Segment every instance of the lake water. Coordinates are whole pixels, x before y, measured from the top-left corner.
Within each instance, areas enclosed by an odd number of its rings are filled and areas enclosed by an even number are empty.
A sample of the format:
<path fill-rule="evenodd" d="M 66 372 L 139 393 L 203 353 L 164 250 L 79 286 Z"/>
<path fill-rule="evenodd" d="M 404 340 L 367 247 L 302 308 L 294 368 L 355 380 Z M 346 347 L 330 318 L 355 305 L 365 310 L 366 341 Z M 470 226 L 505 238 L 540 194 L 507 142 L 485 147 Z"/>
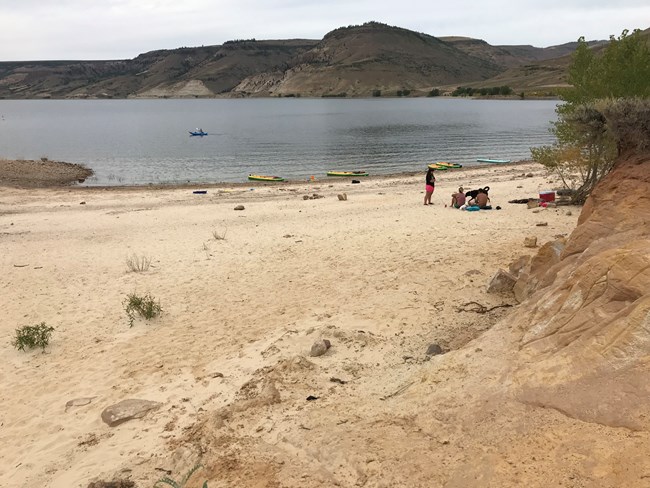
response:
<path fill-rule="evenodd" d="M 109 185 L 199 182 L 245 182 L 249 173 L 281 176 L 294 179 L 324 176 L 328 170 L 365 170 L 374 175 L 425 170 L 428 162 L 443 161 L 476 164 L 476 158 L 530 159 L 530 147 L 553 143 L 553 137 L 549 132 L 550 122 L 555 120 L 556 101 L 484 100 L 437 98 L 393 99 L 283 99 L 195 100 L 0 100 L 0 159 L 49 159 L 84 164 L 95 171 L 95 176 L 87 181 L 86 185 Z M 210 135 L 192 138 L 188 132 L 199 127 Z"/>

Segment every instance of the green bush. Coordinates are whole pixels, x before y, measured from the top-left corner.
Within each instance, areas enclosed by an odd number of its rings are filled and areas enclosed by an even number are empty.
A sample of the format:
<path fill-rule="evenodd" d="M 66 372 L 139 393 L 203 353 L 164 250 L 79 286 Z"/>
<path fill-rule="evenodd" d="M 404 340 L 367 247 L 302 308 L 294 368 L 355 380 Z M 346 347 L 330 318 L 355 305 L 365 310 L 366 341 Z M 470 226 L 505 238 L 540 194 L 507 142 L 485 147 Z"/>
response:
<path fill-rule="evenodd" d="M 31 349 L 39 347 L 44 351 L 45 348 L 49 343 L 52 331 L 54 331 L 53 327 L 46 326 L 45 322 L 42 322 L 34 326 L 24 326 L 20 329 L 16 329 L 16 334 L 15 338 L 12 342 L 13 346 L 19 350 L 25 351 L 26 348 Z"/>
<path fill-rule="evenodd" d="M 147 320 L 160 316 L 162 313 L 162 308 L 159 302 L 149 294 L 143 296 L 139 296 L 134 293 L 127 295 L 127 297 L 124 301 L 125 311 L 129 319 L 129 324 L 131 328 L 134 325 L 134 321 L 137 315 Z"/>
<path fill-rule="evenodd" d="M 648 122 L 648 111 L 647 100 L 650 95 L 650 45 L 637 29 L 630 35 L 626 29 L 618 38 L 610 37 L 610 42 L 600 51 L 594 50 L 580 37 L 569 71 L 568 83 L 572 86 L 559 93 L 565 103 L 558 105 L 556 111 L 558 118 L 550 130 L 556 136 L 556 144 L 531 149 L 532 158 L 559 175 L 567 185 L 567 179 L 576 180 L 578 187 L 572 196 L 572 203 L 582 204 L 599 181 L 613 168 L 616 157 L 621 155 L 624 150 L 644 150 L 647 130 L 642 129 Z"/>

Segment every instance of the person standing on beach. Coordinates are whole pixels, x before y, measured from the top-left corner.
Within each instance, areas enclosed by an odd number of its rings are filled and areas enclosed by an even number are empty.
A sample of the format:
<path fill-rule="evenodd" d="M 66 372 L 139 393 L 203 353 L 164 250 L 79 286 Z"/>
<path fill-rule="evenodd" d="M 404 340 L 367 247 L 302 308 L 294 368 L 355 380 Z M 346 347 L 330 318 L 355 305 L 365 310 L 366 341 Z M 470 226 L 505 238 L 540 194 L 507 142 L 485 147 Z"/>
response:
<path fill-rule="evenodd" d="M 433 193 L 435 189 L 435 177 L 433 173 L 434 170 L 432 168 L 428 168 L 426 175 L 426 183 L 425 190 L 424 205 L 432 205 L 431 200 Z"/>

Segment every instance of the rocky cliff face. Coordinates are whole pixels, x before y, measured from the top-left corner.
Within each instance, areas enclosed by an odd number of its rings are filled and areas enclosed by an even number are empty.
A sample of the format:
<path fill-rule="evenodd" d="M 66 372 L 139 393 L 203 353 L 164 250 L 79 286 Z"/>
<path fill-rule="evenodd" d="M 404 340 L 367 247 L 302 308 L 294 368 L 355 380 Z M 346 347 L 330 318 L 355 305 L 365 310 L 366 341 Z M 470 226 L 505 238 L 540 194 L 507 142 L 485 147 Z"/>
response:
<path fill-rule="evenodd" d="M 545 244 L 531 260 L 517 283 L 521 304 L 513 313 L 466 349 L 464 357 L 450 357 L 444 368 L 463 368 L 466 374 L 461 382 L 437 386 L 426 401 L 421 399 L 424 387 L 411 395 L 413 414 L 423 417 L 432 410 L 435 419 L 445 419 L 445 424 L 434 423 L 439 430 L 451 423 L 457 427 L 451 441 L 460 448 L 447 450 L 446 460 L 455 464 L 446 477 L 444 487 L 493 486 L 646 487 L 650 479 L 650 365 L 650 201 L 650 153 L 624 155 L 612 172 L 596 187 L 582 211 L 577 228 L 567 239 Z M 427 379 L 433 379 L 440 375 L 433 370 Z"/>
<path fill-rule="evenodd" d="M 650 368 L 647 359 L 650 348 L 650 178 L 650 154 L 623 157 L 615 169 L 598 185 L 584 207 L 577 227 L 568 240 L 555 264 L 548 258 L 547 264 L 523 279 L 530 294 L 519 313 L 518 326 L 522 332 L 519 346 L 528 363 L 515 375 L 522 384 L 521 398 L 528 402 L 559 410 L 577 419 L 612 426 L 644 431 L 650 429 Z"/>

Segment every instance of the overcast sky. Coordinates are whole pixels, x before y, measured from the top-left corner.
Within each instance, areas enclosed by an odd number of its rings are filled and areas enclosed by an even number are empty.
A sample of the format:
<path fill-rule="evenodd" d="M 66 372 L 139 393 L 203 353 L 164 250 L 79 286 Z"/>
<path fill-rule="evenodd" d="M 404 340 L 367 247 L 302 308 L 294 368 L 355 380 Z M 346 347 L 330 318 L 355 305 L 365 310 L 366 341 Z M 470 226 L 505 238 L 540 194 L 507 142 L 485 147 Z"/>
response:
<path fill-rule="evenodd" d="M 255 38 L 259 40 L 299 38 L 320 39 L 328 32 L 338 27 L 361 24 L 372 20 L 436 36 L 458 35 L 482 39 L 493 45 L 531 44 L 539 48 L 574 41 L 582 35 L 588 40 L 608 39 L 610 35 L 619 35 L 623 29 L 650 28 L 650 0 L 558 0 L 514 1 L 494 0 L 482 1 L 454 0 L 445 2 L 417 0 L 406 2 L 395 0 L 126 0 L 0 0 L 0 61 L 65 59 L 72 60 L 129 59 L 151 50 L 193 46 L 221 44 L 226 40 Z"/>

